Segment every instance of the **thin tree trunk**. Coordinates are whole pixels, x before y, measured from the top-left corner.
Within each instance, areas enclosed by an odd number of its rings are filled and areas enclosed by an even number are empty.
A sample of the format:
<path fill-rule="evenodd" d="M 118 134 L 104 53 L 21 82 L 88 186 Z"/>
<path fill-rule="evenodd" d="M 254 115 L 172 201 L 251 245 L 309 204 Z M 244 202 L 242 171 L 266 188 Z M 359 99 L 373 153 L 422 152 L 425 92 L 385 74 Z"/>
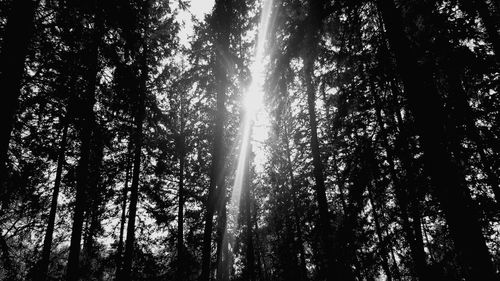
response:
<path fill-rule="evenodd" d="M 421 137 L 424 154 L 425 167 L 431 178 L 432 183 L 435 188 L 436 196 L 440 202 L 450 229 L 450 233 L 461 261 L 467 280 L 496 280 L 497 278 L 480 226 L 474 204 L 461 174 L 446 148 L 446 138 L 443 126 L 444 120 L 440 100 L 430 70 L 418 64 L 410 48 L 403 29 L 403 20 L 393 1 L 378 0 L 377 5 L 382 15 L 383 21 L 386 27 L 389 44 L 395 56 L 398 71 L 401 76 L 408 101 Z"/>
<path fill-rule="evenodd" d="M 2 208 L 6 209 L 10 199 L 10 195 L 6 185 L 7 173 L 7 169 L 6 165 L 10 140 L 16 113 L 18 106 L 18 101 L 20 94 L 26 57 L 28 53 L 29 42 L 32 36 L 34 25 L 35 14 L 38 2 L 34 0 L 16 0 L 11 2 L 11 6 L 8 15 L 2 42 L 2 48 L 0 56 L 0 86 L 2 90 L 2 101 L 0 105 L 0 145 L 0 197 L 2 201 Z"/>
<path fill-rule="evenodd" d="M 68 121 L 64 119 L 64 125 L 61 138 L 57 162 L 56 175 L 54 183 L 54 187 L 51 201 L 51 205 L 44 240 L 41 259 L 39 263 L 38 274 L 34 274 L 34 280 L 45 281 L 47 277 L 48 270 L 52 245 L 53 235 L 56 215 L 58 203 L 58 199 L 62 175 L 63 168 L 65 161 L 65 156 L 67 140 L 68 125 Z"/>

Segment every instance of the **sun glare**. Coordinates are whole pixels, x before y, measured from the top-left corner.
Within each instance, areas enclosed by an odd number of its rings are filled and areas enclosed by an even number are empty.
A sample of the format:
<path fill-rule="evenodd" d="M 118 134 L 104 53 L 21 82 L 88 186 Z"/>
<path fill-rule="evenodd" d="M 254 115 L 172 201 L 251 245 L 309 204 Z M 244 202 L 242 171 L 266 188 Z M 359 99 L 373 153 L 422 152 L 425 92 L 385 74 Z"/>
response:
<path fill-rule="evenodd" d="M 258 29 L 257 40 L 254 53 L 253 62 L 250 67 L 251 83 L 244 93 L 242 101 L 243 115 L 242 125 L 240 131 L 241 139 L 234 180 L 231 195 L 231 200 L 229 206 L 229 216 L 235 219 L 237 223 L 240 200 L 241 190 L 244 184 L 245 175 L 248 171 L 245 164 L 247 162 L 248 150 L 252 149 L 253 129 L 254 125 L 262 126 L 262 122 L 268 119 L 262 118 L 260 113 L 264 108 L 263 104 L 265 73 L 265 37 L 269 28 L 272 3 L 272 0 L 263 0 L 262 12 L 260 22 Z M 261 129 L 256 131 L 263 135 L 263 130 Z M 233 235 L 229 232 L 224 235 Z M 228 237 L 224 237 L 226 240 Z"/>

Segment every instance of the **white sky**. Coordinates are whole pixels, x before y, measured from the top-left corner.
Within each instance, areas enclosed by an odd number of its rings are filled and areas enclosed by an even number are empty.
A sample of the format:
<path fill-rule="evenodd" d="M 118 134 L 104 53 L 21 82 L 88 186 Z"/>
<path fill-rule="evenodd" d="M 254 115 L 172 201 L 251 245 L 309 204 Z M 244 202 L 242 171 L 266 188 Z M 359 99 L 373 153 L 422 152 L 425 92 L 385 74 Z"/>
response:
<path fill-rule="evenodd" d="M 191 0 L 189 11 L 181 11 L 178 16 L 179 21 L 183 26 L 180 31 L 179 38 L 180 36 L 180 41 L 182 45 L 187 46 L 189 42 L 189 37 L 193 35 L 193 23 L 191 19 L 191 14 L 195 16 L 199 20 L 203 20 L 205 15 L 211 12 L 215 2 L 215 0 Z"/>

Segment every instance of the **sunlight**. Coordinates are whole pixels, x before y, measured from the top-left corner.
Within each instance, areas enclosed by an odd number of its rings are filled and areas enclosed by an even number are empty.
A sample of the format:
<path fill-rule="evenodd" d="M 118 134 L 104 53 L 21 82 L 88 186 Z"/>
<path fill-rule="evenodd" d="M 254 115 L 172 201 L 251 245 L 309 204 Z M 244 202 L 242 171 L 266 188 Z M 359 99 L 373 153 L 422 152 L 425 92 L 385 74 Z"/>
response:
<path fill-rule="evenodd" d="M 242 101 L 243 116 L 240 130 L 241 138 L 240 149 L 237 161 L 237 166 L 235 172 L 234 182 L 232 188 L 230 202 L 228 208 L 228 216 L 237 226 L 241 192 L 245 182 L 245 176 L 249 169 L 248 158 L 249 153 L 252 148 L 253 128 L 256 122 L 268 122 L 267 118 L 257 117 L 264 107 L 263 104 L 265 73 L 265 41 L 266 35 L 269 30 L 272 0 L 263 0 L 263 4 L 260 22 L 258 29 L 257 40 L 254 53 L 253 62 L 250 68 L 250 72 L 252 79 L 248 88 L 245 92 Z M 233 239 L 234 233 L 227 231 L 222 239 Z M 261 138 L 265 131 L 261 129 L 257 131 L 262 135 L 256 138 Z"/>
<path fill-rule="evenodd" d="M 259 76 L 263 76 L 264 72 L 263 66 L 255 69 L 256 73 L 252 68 L 253 79 L 251 83 L 249 88 L 245 94 L 243 98 L 243 106 L 245 111 L 248 116 L 248 118 L 252 119 L 259 109 L 263 108 L 263 91 L 262 87 L 264 82 L 264 78 Z"/>
<path fill-rule="evenodd" d="M 242 137 L 241 141 L 240 148 L 232 191 L 230 205 L 230 210 L 239 211 L 241 189 L 246 171 L 245 170 L 249 146 L 251 146 L 252 130 L 256 116 L 263 107 L 263 102 L 265 75 L 265 63 L 264 59 L 265 53 L 265 41 L 266 35 L 269 30 L 272 0 L 264 0 L 263 4 L 260 22 L 258 29 L 257 42 L 255 49 L 253 62 L 250 68 L 250 72 L 252 79 L 249 87 L 244 94 L 243 99 L 243 119 L 241 129 L 240 128 Z M 237 213 L 229 215 L 234 217 L 237 223 Z"/>

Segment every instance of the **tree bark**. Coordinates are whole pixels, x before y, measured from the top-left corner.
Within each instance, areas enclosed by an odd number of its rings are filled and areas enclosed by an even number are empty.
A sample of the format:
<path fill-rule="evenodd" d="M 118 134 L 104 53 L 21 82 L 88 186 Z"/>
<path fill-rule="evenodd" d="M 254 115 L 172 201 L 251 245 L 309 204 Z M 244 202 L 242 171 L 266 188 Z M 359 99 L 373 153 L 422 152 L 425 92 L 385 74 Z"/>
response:
<path fill-rule="evenodd" d="M 474 204 L 461 174 L 452 160 L 446 146 L 447 141 L 443 127 L 444 118 L 438 93 L 431 75 L 432 71 L 419 64 L 413 54 L 403 29 L 403 20 L 393 1 L 377 0 L 377 6 L 381 13 L 386 30 L 387 39 L 394 54 L 398 71 L 402 80 L 409 105 L 415 119 L 417 129 L 421 137 L 424 154 L 425 167 L 430 176 L 436 195 L 444 212 L 446 220 L 450 228 L 450 233 L 461 261 L 467 280 L 496 280 L 497 278 L 480 226 Z"/>

